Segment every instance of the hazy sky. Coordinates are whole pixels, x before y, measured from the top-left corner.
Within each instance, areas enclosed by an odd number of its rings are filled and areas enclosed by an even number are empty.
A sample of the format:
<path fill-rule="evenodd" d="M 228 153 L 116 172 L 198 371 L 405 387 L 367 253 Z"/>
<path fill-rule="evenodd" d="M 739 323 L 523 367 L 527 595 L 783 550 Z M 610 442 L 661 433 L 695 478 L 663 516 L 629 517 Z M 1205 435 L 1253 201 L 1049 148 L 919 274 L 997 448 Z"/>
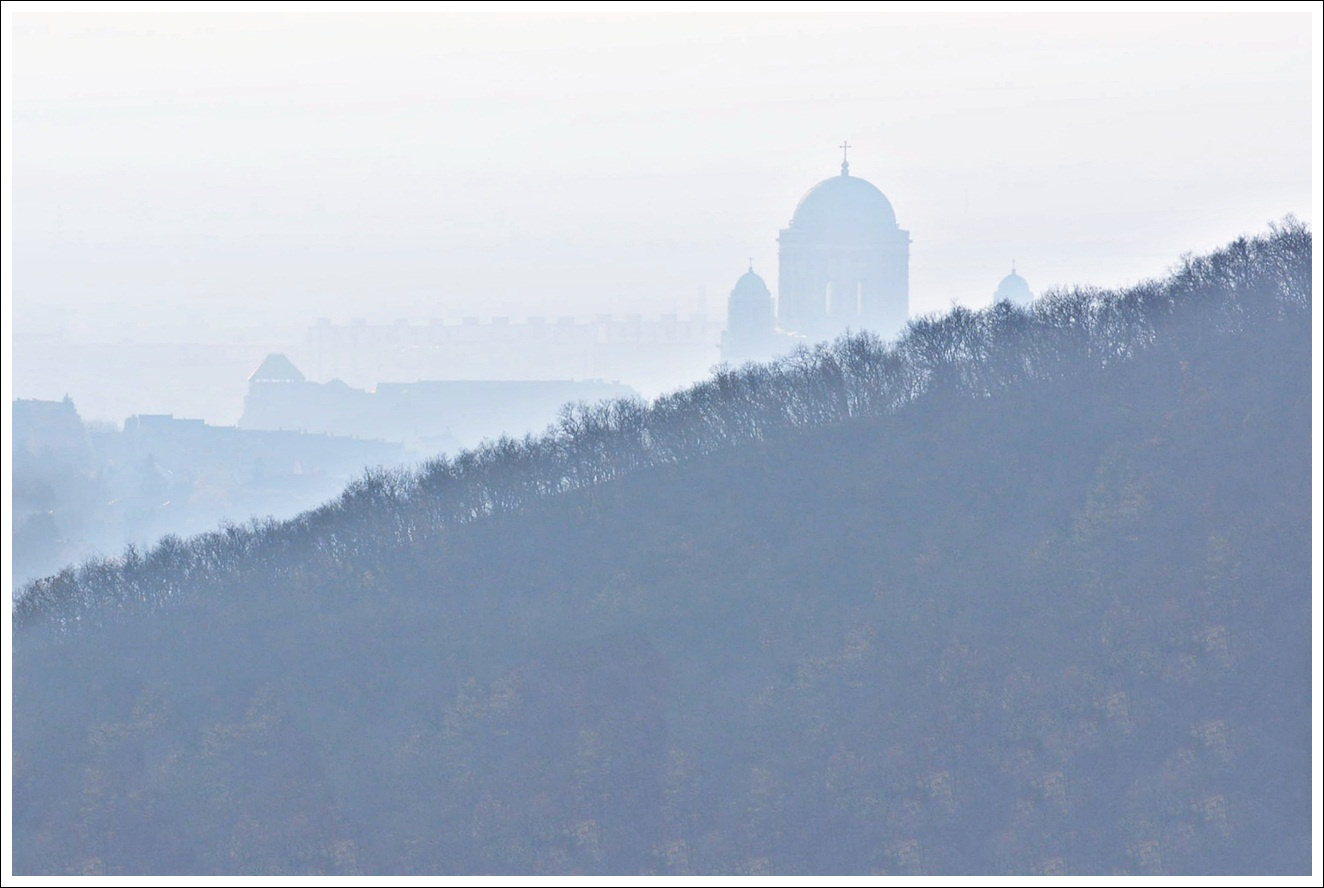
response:
<path fill-rule="evenodd" d="M 986 303 L 1013 260 L 1035 289 L 1073 282 L 1116 286 L 1163 273 L 1183 251 L 1212 248 L 1289 213 L 1311 218 L 1312 4 L 1121 6 L 790 4 L 584 6 L 325 4 L 77 5 L 9 3 L 12 48 L 13 290 L 16 328 L 62 322 L 84 335 L 114 335 L 203 319 L 217 332 L 264 325 L 302 326 L 317 317 L 378 319 L 544 314 L 718 312 L 749 257 L 776 290 L 776 237 L 806 189 L 838 171 L 842 139 L 851 141 L 851 170 L 884 190 L 912 237 L 912 313 Z"/>

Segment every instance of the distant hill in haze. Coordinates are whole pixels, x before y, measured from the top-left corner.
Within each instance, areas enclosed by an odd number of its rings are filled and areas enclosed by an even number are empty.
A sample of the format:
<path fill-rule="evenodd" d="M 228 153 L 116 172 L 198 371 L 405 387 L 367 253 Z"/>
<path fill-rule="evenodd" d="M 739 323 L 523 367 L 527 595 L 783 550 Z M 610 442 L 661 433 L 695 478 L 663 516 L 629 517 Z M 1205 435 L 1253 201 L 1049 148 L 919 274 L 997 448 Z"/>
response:
<path fill-rule="evenodd" d="M 1291 221 L 1125 291 L 1061 290 L 1022 310 L 1006 303 L 912 321 L 895 345 L 857 335 L 769 364 L 720 369 L 709 381 L 658 400 L 571 406 L 545 436 L 494 442 L 412 473 L 371 472 L 328 505 L 287 522 L 258 522 L 85 564 L 27 587 L 13 608 L 14 858 L 15 873 L 562 874 L 1308 874 L 1311 863 L 1311 232 Z"/>
<path fill-rule="evenodd" d="M 368 465 L 406 460 L 402 445 L 291 431 L 236 429 L 168 415 L 137 415 L 126 418 L 122 429 L 106 423 L 84 423 L 71 399 L 60 401 L 18 399 L 11 403 L 10 424 L 14 443 L 11 467 L 13 516 L 11 574 L 16 586 L 46 575 L 77 558 L 118 551 L 131 542 L 152 542 L 168 532 L 195 533 L 211 529 L 227 517 L 265 514 L 294 515 L 337 494 Z"/>

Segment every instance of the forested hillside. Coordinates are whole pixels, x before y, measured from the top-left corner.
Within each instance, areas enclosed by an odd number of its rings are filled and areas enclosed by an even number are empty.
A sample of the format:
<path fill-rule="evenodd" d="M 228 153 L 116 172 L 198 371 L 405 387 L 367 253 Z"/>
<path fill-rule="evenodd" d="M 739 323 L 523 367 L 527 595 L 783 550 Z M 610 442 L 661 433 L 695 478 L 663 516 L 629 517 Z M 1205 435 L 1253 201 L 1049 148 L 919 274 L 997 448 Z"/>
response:
<path fill-rule="evenodd" d="M 914 321 L 895 345 L 855 336 L 769 364 L 724 369 L 702 384 L 658 400 L 571 407 L 543 437 L 499 441 L 415 472 L 373 471 L 329 505 L 288 522 L 258 522 L 82 565 L 27 587 L 13 607 L 14 853 L 15 873 L 519 873 L 1036 874 L 1309 873 L 1311 821 L 1311 233 L 1291 221 L 1129 290 L 1052 292 L 1027 310 L 1003 304 Z"/>

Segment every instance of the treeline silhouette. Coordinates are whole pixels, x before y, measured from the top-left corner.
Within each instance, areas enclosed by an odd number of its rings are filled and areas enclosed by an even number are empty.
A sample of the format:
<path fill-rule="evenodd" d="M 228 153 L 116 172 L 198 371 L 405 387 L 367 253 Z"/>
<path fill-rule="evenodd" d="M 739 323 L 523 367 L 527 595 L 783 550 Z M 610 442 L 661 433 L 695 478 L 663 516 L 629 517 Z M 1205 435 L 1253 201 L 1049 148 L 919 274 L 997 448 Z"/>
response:
<path fill-rule="evenodd" d="M 1078 376 L 1106 368 L 1156 345 L 1179 351 L 1189 338 L 1233 333 L 1265 320 L 1308 319 L 1311 291 L 1311 236 L 1305 225 L 1289 218 L 1266 236 L 1241 239 L 1206 257 L 1186 257 L 1168 280 L 1147 282 L 1119 292 L 1082 288 L 1048 292 L 1029 309 L 1003 302 L 980 311 L 957 306 L 945 314 L 913 320 L 894 345 L 866 332 L 798 351 L 772 363 L 717 368 L 710 379 L 647 404 L 637 398 L 566 405 L 559 422 L 540 436 L 498 439 L 454 457 L 432 460 L 419 471 L 385 468 L 370 469 L 335 501 L 285 522 L 261 518 L 183 540 L 171 534 L 146 551 L 131 546 L 119 557 L 93 559 L 26 586 L 15 599 L 14 622 L 55 621 L 65 626 L 128 607 L 161 605 L 182 594 L 222 589 L 235 577 L 269 576 L 274 584 L 288 566 L 380 559 L 386 554 L 486 516 L 521 509 L 544 498 L 592 487 L 647 467 L 678 463 L 736 446 L 856 418 L 888 416 L 922 398 L 986 398 L 1027 383 Z"/>
<path fill-rule="evenodd" d="M 332 503 L 291 521 L 254 523 L 85 564 L 28 587 L 16 604 L 12 650 L 14 872 L 57 874 L 1053 874 L 1304 873 L 1311 865 L 1311 233 L 1294 221 L 1181 264 L 1168 278 L 1115 292 L 1081 289 L 1050 293 L 1026 311 L 1005 304 L 916 320 L 895 344 L 853 336 L 769 364 L 720 369 L 706 382 L 657 401 L 572 406 L 544 436 L 497 442 L 414 472 L 373 470 Z"/>

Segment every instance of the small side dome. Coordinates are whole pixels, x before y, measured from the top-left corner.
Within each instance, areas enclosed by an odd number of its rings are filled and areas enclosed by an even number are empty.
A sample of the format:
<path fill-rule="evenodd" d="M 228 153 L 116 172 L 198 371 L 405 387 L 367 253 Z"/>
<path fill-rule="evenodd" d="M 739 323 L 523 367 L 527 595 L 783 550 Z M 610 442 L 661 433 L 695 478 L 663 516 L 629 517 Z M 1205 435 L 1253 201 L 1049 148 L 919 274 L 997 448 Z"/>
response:
<path fill-rule="evenodd" d="M 749 270 L 739 278 L 730 294 L 730 299 L 739 301 L 752 300 L 765 300 L 771 298 L 770 290 L 762 277 L 753 271 L 751 263 Z"/>
<path fill-rule="evenodd" d="M 727 326 L 722 336 L 720 349 L 723 360 L 736 365 L 751 360 L 761 360 L 769 357 L 776 348 L 775 323 L 773 299 L 764 279 L 753 271 L 751 259 L 749 270 L 738 279 L 730 294 L 727 305 Z"/>
<path fill-rule="evenodd" d="M 1026 280 L 1017 273 L 1013 262 L 1012 272 L 1001 280 L 994 295 L 994 302 L 1006 301 L 1018 305 L 1027 305 L 1033 301 L 1034 296 Z"/>

